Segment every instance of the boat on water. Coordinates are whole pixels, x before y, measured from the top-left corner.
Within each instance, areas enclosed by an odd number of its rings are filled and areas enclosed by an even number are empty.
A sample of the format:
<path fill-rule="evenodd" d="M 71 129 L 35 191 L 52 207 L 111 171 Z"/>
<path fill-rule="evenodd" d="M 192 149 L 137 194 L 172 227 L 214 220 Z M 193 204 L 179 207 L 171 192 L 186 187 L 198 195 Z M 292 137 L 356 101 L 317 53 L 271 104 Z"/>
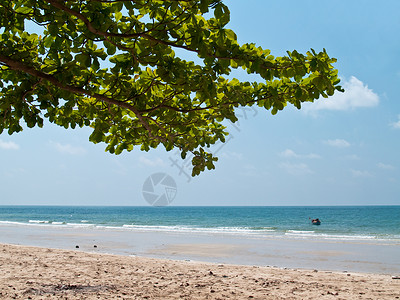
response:
<path fill-rule="evenodd" d="M 316 219 L 312 219 L 311 221 L 313 225 L 320 225 L 321 223 L 321 222 L 318 218 Z"/>

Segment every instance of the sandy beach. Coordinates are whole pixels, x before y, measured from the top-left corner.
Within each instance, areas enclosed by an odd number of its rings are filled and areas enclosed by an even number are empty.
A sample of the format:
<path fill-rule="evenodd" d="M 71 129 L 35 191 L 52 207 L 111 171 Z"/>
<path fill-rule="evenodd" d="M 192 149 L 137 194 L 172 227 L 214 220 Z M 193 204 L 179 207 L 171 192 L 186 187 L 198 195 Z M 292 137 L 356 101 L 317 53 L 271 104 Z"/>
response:
<path fill-rule="evenodd" d="M 65 250 L 0 244 L 0 299 L 7 299 L 400 299 L 400 280 L 388 275 L 363 273 L 286 269 L 268 267 L 219 264 L 190 261 L 180 261 L 85 252 L 81 251 Z"/>

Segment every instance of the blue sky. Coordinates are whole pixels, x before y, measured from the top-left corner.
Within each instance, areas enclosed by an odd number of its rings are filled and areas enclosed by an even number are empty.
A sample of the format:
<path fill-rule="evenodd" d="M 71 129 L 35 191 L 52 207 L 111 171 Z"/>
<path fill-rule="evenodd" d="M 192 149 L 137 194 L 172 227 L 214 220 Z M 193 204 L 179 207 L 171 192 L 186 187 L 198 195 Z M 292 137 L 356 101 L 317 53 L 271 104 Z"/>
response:
<path fill-rule="evenodd" d="M 212 147 L 219 157 L 215 170 L 190 179 L 184 174 L 191 172 L 177 156 L 175 151 L 167 152 L 161 148 L 146 153 L 137 150 L 117 156 L 104 152 L 104 144 L 94 145 L 88 141 L 89 128 L 67 130 L 48 123 L 43 129 L 28 129 L 16 135 L 0 134 L 0 204 L 65 205 L 148 205 L 142 194 L 143 184 L 148 176 L 158 172 L 168 173 L 177 183 L 177 195 L 171 205 L 359 205 L 400 204 L 400 98 L 397 91 L 400 86 L 400 40 L 397 35 L 400 30 L 400 1 L 388 0 L 378 4 L 374 1 L 299 1 L 231 0 L 225 2 L 231 10 L 231 22 L 227 25 L 236 32 L 241 43 L 250 42 L 271 50 L 273 55 L 284 55 L 286 50 L 308 51 L 311 47 L 318 51 L 325 47 L 330 55 L 338 59 L 337 67 L 346 92 L 305 106 L 300 110 L 290 107 L 274 116 L 267 111 L 259 109 L 238 110 L 241 116 L 237 125 L 227 124 L 231 135 L 226 144 Z M 238 78 L 245 80 L 247 76 L 238 72 Z M 181 169 L 171 163 L 177 159 Z"/>

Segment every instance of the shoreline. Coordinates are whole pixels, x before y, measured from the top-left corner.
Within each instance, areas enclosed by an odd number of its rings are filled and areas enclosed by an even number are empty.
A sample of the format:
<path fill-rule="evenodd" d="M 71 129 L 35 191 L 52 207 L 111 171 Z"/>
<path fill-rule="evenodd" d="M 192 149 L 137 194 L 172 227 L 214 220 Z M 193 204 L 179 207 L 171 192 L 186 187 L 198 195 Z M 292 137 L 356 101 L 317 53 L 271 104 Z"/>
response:
<path fill-rule="evenodd" d="M 10 225 L 1 225 L 0 230 L 0 243 L 41 247 L 57 249 L 76 250 L 76 245 L 81 250 L 93 253 L 104 253 L 128 256 L 135 256 L 176 260 L 206 261 L 212 263 L 231 264 L 257 266 L 275 266 L 283 268 L 357 272 L 389 275 L 396 276 L 400 275 L 400 262 L 398 258 L 400 247 L 398 242 L 393 243 L 369 241 L 343 241 L 309 240 L 286 238 L 257 238 L 250 236 L 234 236 L 219 234 L 215 235 L 193 234 L 183 234 L 160 232 L 143 232 L 108 230 L 95 230 L 87 228 L 61 228 L 34 226 L 29 227 Z"/>
<path fill-rule="evenodd" d="M 66 298 L 71 299 L 109 299 L 113 298 L 132 299 L 298 299 L 333 299 L 338 297 L 344 299 L 364 298 L 379 299 L 400 299 L 400 280 L 393 279 L 388 275 L 363 273 L 324 271 L 224 264 L 128 256 L 55 249 L 5 244 L 0 244 L 0 297 L 20 299 Z"/>

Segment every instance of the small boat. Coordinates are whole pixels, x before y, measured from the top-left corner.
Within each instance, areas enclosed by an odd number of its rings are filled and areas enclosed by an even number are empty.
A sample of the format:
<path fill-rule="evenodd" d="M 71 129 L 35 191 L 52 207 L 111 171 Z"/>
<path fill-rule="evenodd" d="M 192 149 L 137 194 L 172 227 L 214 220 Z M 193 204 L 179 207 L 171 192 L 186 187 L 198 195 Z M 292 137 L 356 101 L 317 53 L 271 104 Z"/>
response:
<path fill-rule="evenodd" d="M 316 219 L 312 219 L 312 221 L 311 221 L 313 225 L 320 225 L 321 223 L 321 222 L 318 218 Z"/>

